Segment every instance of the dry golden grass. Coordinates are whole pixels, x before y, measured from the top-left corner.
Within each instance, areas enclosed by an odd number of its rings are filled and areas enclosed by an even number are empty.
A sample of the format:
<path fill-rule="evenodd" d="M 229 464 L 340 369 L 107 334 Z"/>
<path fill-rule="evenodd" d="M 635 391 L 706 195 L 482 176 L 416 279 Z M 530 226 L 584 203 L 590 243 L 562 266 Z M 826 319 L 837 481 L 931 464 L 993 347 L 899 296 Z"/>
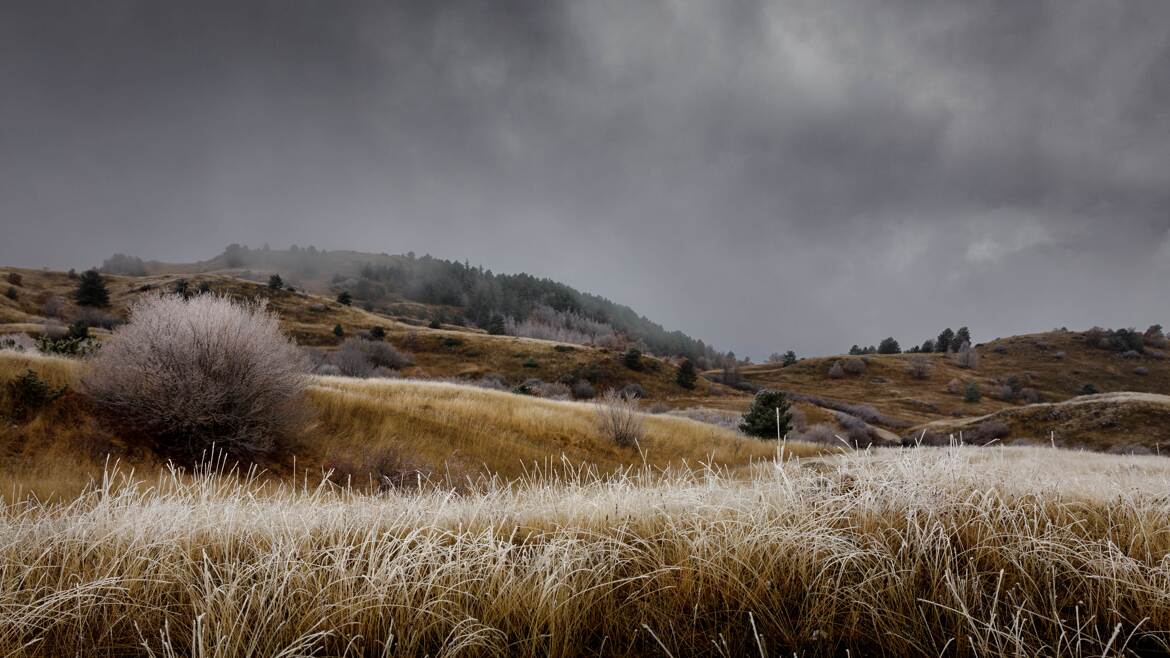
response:
<path fill-rule="evenodd" d="M 1037 449 L 964 449 L 856 453 L 828 460 L 762 466 L 747 480 L 704 471 L 531 482 L 456 495 L 440 490 L 367 496 L 344 490 L 249 484 L 233 477 L 162 477 L 150 485 L 105 484 L 66 506 L 0 506 L 0 656 L 563 656 L 596 655 L 1165 656 L 1170 630 L 1170 508 L 1165 492 L 1170 462 Z"/>
<path fill-rule="evenodd" d="M 378 481 L 383 455 L 404 457 L 404 464 L 450 482 L 486 474 L 512 480 L 538 471 L 555 474 L 584 467 L 603 474 L 636 464 L 658 468 L 706 464 L 735 467 L 777 457 L 777 444 L 748 438 L 712 425 L 664 415 L 646 415 L 647 438 L 634 448 L 621 448 L 602 437 L 593 404 L 554 401 L 461 385 L 410 380 L 364 380 L 339 377 L 314 377 L 307 396 L 316 418 L 294 444 L 297 472 L 313 478 L 334 467 L 361 482 Z M 70 393 L 28 422 L 0 425 L 0 473 L 4 486 L 0 495 L 12 498 L 19 492 L 43 499 L 72 496 L 100 473 L 108 453 L 128 464 L 154 468 L 161 460 L 138 445 L 129 444 L 97 422 L 82 395 Z M 0 351 L 0 385 L 31 369 L 55 386 L 76 388 L 80 361 L 23 352 Z M 791 442 L 783 448 L 786 457 L 826 453 L 827 447 Z M 266 464 L 271 475 L 290 476 L 294 465 L 287 462 Z M 0 398 L 0 413 L 9 406 Z"/>
<path fill-rule="evenodd" d="M 328 461 L 330 457 L 353 459 L 357 450 L 376 450 L 388 446 L 401 448 L 430 470 L 443 471 L 447 464 L 468 472 L 486 471 L 507 478 L 519 477 L 537 467 L 543 470 L 588 465 L 602 472 L 644 463 L 660 468 L 688 463 L 739 466 L 776 457 L 777 443 L 744 437 L 717 426 L 667 415 L 646 415 L 646 438 L 635 448 L 621 448 L 601 435 L 594 404 L 541 399 L 461 385 L 405 380 L 359 380 L 337 377 L 318 377 L 309 394 L 319 414 L 318 426 L 310 430 L 313 448 Z M 826 451 L 823 447 L 789 442 L 784 449 L 788 455 L 810 456 Z"/>

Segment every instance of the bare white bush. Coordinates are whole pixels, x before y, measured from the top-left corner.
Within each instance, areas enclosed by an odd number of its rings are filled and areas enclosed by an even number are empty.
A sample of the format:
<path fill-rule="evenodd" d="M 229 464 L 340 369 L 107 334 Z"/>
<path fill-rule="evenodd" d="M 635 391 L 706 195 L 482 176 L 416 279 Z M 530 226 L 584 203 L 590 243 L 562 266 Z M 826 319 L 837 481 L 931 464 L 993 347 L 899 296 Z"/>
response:
<path fill-rule="evenodd" d="M 971 346 L 969 342 L 964 342 L 960 347 L 954 358 L 956 365 L 961 368 L 978 369 L 978 352 Z"/>
<path fill-rule="evenodd" d="M 915 379 L 927 379 L 932 368 L 932 364 L 928 358 L 923 356 L 916 356 L 910 358 L 907 363 L 907 371 L 909 375 Z"/>
<path fill-rule="evenodd" d="M 519 321 L 513 318 L 505 318 L 505 332 L 510 335 L 579 344 L 615 344 L 617 337 L 612 327 L 605 323 L 596 321 L 571 311 L 559 311 L 547 306 L 539 306 L 532 311 L 527 319 Z"/>
<path fill-rule="evenodd" d="M 35 351 L 37 346 L 36 341 L 24 333 L 11 333 L 9 334 L 0 335 L 0 350 L 5 349 L 16 351 Z"/>
<path fill-rule="evenodd" d="M 276 316 L 268 312 L 263 303 L 255 304 L 209 294 L 186 299 L 175 295 L 145 297 L 131 307 L 131 321 L 119 328 L 88 363 L 82 384 L 100 410 L 117 422 L 157 441 L 160 449 L 187 457 L 197 457 L 212 444 L 230 453 L 252 455 L 272 452 L 303 418 L 300 396 L 306 384 L 307 356 L 281 333 Z"/>
<path fill-rule="evenodd" d="M 361 378 L 375 376 L 375 370 L 385 373 L 392 370 L 396 371 L 414 364 L 412 355 L 401 352 L 388 343 L 354 338 L 348 338 L 342 343 L 341 347 L 329 356 L 328 362 L 337 367 L 342 375 Z"/>
<path fill-rule="evenodd" d="M 601 402 L 596 405 L 597 422 L 601 433 L 619 446 L 627 447 L 637 444 L 644 436 L 644 420 L 635 399 L 621 394 L 614 390 L 610 389 L 603 394 Z"/>

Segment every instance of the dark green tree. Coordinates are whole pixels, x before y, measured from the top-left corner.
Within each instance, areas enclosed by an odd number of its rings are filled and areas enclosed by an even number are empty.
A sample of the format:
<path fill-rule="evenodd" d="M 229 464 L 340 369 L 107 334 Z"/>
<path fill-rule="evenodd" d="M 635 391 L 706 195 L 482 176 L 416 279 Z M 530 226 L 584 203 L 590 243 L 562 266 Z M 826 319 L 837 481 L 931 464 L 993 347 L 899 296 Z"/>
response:
<path fill-rule="evenodd" d="M 377 341 L 381 341 L 385 339 L 386 333 L 384 328 L 380 326 L 374 326 L 369 332 L 369 339 Z"/>
<path fill-rule="evenodd" d="M 949 327 L 940 333 L 935 342 L 935 351 L 939 353 L 945 353 L 951 350 L 952 347 L 957 348 L 960 343 L 954 345 L 955 334 Z"/>
<path fill-rule="evenodd" d="M 341 304 L 347 306 L 351 305 L 352 301 L 352 295 L 347 291 L 343 291 L 337 295 L 336 301 Z"/>
<path fill-rule="evenodd" d="M 891 337 L 887 337 L 880 342 L 877 350 L 879 354 L 897 354 L 902 352 L 898 341 Z"/>
<path fill-rule="evenodd" d="M 790 350 L 783 354 L 782 366 L 785 367 L 793 365 L 799 361 L 794 351 Z"/>
<path fill-rule="evenodd" d="M 284 285 L 283 281 L 279 274 L 274 273 L 270 276 L 268 281 L 267 286 L 270 290 L 280 290 Z"/>
<path fill-rule="evenodd" d="M 189 283 L 185 278 L 180 278 L 173 283 L 173 293 L 184 297 L 188 297 Z"/>
<path fill-rule="evenodd" d="M 741 420 L 738 428 L 745 434 L 763 439 L 783 438 L 789 431 L 791 419 L 790 406 L 783 392 L 771 389 L 764 389 L 757 392 L 750 407 Z"/>
<path fill-rule="evenodd" d="M 490 335 L 504 335 L 506 332 L 506 328 L 504 318 L 500 315 L 496 314 L 491 316 L 487 324 L 486 329 Z"/>
<path fill-rule="evenodd" d="M 19 293 L 17 289 L 13 286 L 9 286 L 6 291 L 5 296 L 14 301 L 19 298 Z"/>
<path fill-rule="evenodd" d="M 642 356 L 641 351 L 635 348 L 630 348 L 623 356 L 623 364 L 628 368 L 632 370 L 639 371 L 643 369 Z"/>
<path fill-rule="evenodd" d="M 954 336 L 952 343 L 952 347 L 957 349 L 957 347 L 967 343 L 974 344 L 971 338 L 970 330 L 965 326 L 958 329 Z"/>
<path fill-rule="evenodd" d="M 344 336 L 344 331 L 343 327 L 339 324 L 335 324 L 334 328 L 333 328 L 332 332 L 336 337 L 340 337 Z"/>
<path fill-rule="evenodd" d="M 109 307 L 109 294 L 104 279 L 96 269 L 90 269 L 81 274 L 79 284 L 74 296 L 76 303 L 81 306 L 100 307 Z"/>
<path fill-rule="evenodd" d="M 920 349 L 921 352 L 926 353 L 933 353 L 935 350 L 935 341 L 930 339 L 924 341 Z"/>
<path fill-rule="evenodd" d="M 697 380 L 697 374 L 693 363 L 688 359 L 684 359 L 679 368 L 676 377 L 676 383 L 683 388 L 688 389 L 693 389 Z"/>
<path fill-rule="evenodd" d="M 197 290 L 199 294 L 204 294 L 211 293 L 212 289 L 209 283 L 205 281 L 199 283 Z"/>
<path fill-rule="evenodd" d="M 979 402 L 981 399 L 981 390 L 978 383 L 975 381 L 970 381 L 966 387 L 964 397 L 965 401 L 973 403 Z"/>

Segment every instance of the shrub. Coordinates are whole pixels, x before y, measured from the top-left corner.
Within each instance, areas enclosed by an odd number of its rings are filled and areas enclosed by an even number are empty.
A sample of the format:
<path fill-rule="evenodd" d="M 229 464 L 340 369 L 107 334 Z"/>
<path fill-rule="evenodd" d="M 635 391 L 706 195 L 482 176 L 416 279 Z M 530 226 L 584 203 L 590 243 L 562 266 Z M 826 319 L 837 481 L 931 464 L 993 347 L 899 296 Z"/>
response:
<path fill-rule="evenodd" d="M 5 292 L 5 296 L 9 299 L 15 301 L 19 299 L 19 292 L 14 286 L 9 286 Z"/>
<path fill-rule="evenodd" d="M 375 368 L 383 368 L 400 369 L 408 367 L 414 364 L 414 359 L 412 355 L 398 351 L 393 345 L 385 342 L 362 341 L 350 338 L 346 342 L 355 344 L 364 353 Z"/>
<path fill-rule="evenodd" d="M 309 311 L 316 313 L 322 313 L 326 312 L 328 308 L 325 304 L 319 303 L 315 303 L 309 306 Z"/>
<path fill-rule="evenodd" d="M 454 348 L 462 346 L 465 342 L 461 339 L 456 337 L 451 337 L 450 336 L 442 338 L 441 345 L 444 347 L 450 348 Z"/>
<path fill-rule="evenodd" d="M 112 330 L 125 322 L 120 316 L 96 308 L 84 307 L 80 307 L 72 316 L 74 321 L 83 323 L 90 327 L 100 327 L 105 329 Z"/>
<path fill-rule="evenodd" d="M 56 296 L 50 296 L 41 304 L 41 314 L 47 318 L 53 318 L 58 316 L 61 312 L 64 306 L 64 300 Z"/>
<path fill-rule="evenodd" d="M 507 379 L 498 373 L 492 373 L 490 372 L 483 375 L 476 385 L 482 388 L 497 390 L 508 390 Z"/>
<path fill-rule="evenodd" d="M 368 335 L 369 340 L 376 341 L 381 341 L 385 339 L 386 334 L 385 329 L 381 326 L 374 326 L 369 330 Z"/>
<path fill-rule="evenodd" d="M 818 423 L 807 428 L 807 429 L 789 435 L 789 440 L 800 441 L 820 444 L 841 446 L 842 441 L 837 435 L 837 431 L 833 426 L 823 423 Z"/>
<path fill-rule="evenodd" d="M 213 445 L 233 455 L 256 455 L 274 452 L 302 420 L 300 396 L 306 384 L 307 356 L 280 332 L 278 319 L 262 305 L 235 301 L 225 296 L 205 295 L 187 299 L 169 295 L 143 298 L 132 306 L 130 322 L 117 330 L 111 340 L 88 365 L 82 382 L 96 405 L 110 420 L 151 437 L 160 450 L 193 460 Z"/>
<path fill-rule="evenodd" d="M 569 353 L 577 351 L 577 348 L 570 345 L 560 344 L 554 345 L 554 351 L 561 353 Z"/>
<path fill-rule="evenodd" d="M 997 343 L 992 349 L 993 353 L 1002 354 L 1007 353 L 1008 349 L 1006 345 L 1001 343 Z"/>
<path fill-rule="evenodd" d="M 1085 383 L 1079 390 L 1079 395 L 1092 395 L 1100 393 L 1100 389 L 1091 383 Z"/>
<path fill-rule="evenodd" d="M 843 368 L 846 373 L 854 375 L 860 375 L 866 373 L 867 367 L 865 360 L 860 358 L 845 359 Z"/>
<path fill-rule="evenodd" d="M 532 369 L 541 367 L 540 365 L 533 357 L 527 357 L 522 363 L 522 367 Z"/>
<path fill-rule="evenodd" d="M 135 257 L 120 253 L 116 253 L 111 257 L 104 260 L 101 267 L 102 271 L 113 274 L 120 274 L 130 276 L 145 276 L 147 273 L 145 265 L 141 258 Z"/>
<path fill-rule="evenodd" d="M 975 403 L 980 401 L 982 396 L 981 390 L 978 383 L 975 381 L 970 381 L 966 386 L 964 394 L 964 400 L 967 402 Z"/>
<path fill-rule="evenodd" d="M 1053 358 L 1054 358 L 1058 360 L 1063 360 L 1067 354 L 1063 351 L 1057 351 L 1052 354 Z"/>
<path fill-rule="evenodd" d="M 81 306 L 104 307 L 109 306 L 109 294 L 104 279 L 96 269 L 89 269 L 81 275 L 78 287 L 75 292 L 74 297 L 77 304 Z"/>
<path fill-rule="evenodd" d="M 572 392 L 569 386 L 563 383 L 557 382 L 546 382 L 534 387 L 534 392 L 538 397 L 550 399 L 566 400 L 571 398 Z"/>
<path fill-rule="evenodd" d="M 36 342 L 26 334 L 22 333 L 15 333 L 11 334 L 0 335 L 0 350 L 6 349 L 16 351 L 31 351 L 36 349 Z"/>
<path fill-rule="evenodd" d="M 54 390 L 49 383 L 39 378 L 34 370 L 28 369 L 25 373 L 9 381 L 6 387 L 7 396 L 13 419 L 20 421 L 26 420 L 34 415 L 41 409 L 64 394 L 66 387 Z"/>
<path fill-rule="evenodd" d="M 924 380 L 928 378 L 932 365 L 927 357 L 917 356 L 911 358 L 907 364 L 907 371 L 910 376 L 915 379 Z"/>
<path fill-rule="evenodd" d="M 1134 368 L 1134 374 L 1140 376 L 1148 376 L 1149 372 L 1148 368 L 1143 366 L 1139 366 Z"/>
<path fill-rule="evenodd" d="M 592 399 L 597 395 L 594 387 L 589 381 L 582 379 L 575 381 L 571 388 L 571 392 L 574 398 L 581 399 Z"/>
<path fill-rule="evenodd" d="M 642 354 L 640 350 L 633 348 L 627 350 L 623 356 L 623 365 L 629 369 L 639 371 L 643 369 Z"/>
<path fill-rule="evenodd" d="M 621 389 L 620 393 L 625 397 L 631 399 L 641 399 L 647 397 L 647 394 L 644 388 L 638 383 L 634 382 L 626 385 Z"/>
<path fill-rule="evenodd" d="M 71 324 L 68 329 L 67 338 L 87 339 L 90 338 L 89 331 L 89 325 L 87 322 L 79 320 Z"/>
<path fill-rule="evenodd" d="M 209 294 L 213 292 L 211 285 L 207 281 L 203 281 L 199 283 L 197 289 L 197 293 L 202 295 L 203 294 Z"/>
<path fill-rule="evenodd" d="M 797 363 L 799 359 L 797 357 L 795 352 L 791 350 L 784 352 L 782 366 L 786 367 L 793 365 Z"/>
<path fill-rule="evenodd" d="M 835 361 L 828 370 L 828 376 L 832 379 L 841 379 L 846 375 L 841 361 Z"/>
<path fill-rule="evenodd" d="M 878 354 L 897 354 L 902 352 L 898 341 L 891 337 L 887 337 L 880 342 L 878 348 Z"/>
<path fill-rule="evenodd" d="M 791 422 L 790 406 L 783 392 L 771 389 L 764 389 L 756 393 L 751 405 L 742 418 L 739 427 L 740 431 L 747 435 L 762 438 L 781 438 L 787 435 Z"/>
<path fill-rule="evenodd" d="M 67 335 L 54 335 L 56 332 L 46 332 L 37 339 L 37 349 L 41 352 L 47 354 L 54 354 L 66 356 L 85 356 L 98 350 L 100 344 L 90 338 L 74 337 Z"/>
<path fill-rule="evenodd" d="M 1030 387 L 1027 387 L 1020 390 L 1019 397 L 1027 404 L 1036 404 L 1042 401 L 1042 397 L 1038 390 Z"/>
<path fill-rule="evenodd" d="M 23 286 L 23 281 L 22 277 L 19 273 L 13 272 L 9 272 L 6 277 L 6 281 L 10 284 L 14 286 Z"/>
<path fill-rule="evenodd" d="M 596 416 L 599 429 L 602 435 L 619 446 L 627 447 L 636 445 L 644 436 L 644 423 L 642 415 L 639 413 L 636 401 L 611 389 L 606 391 L 601 401 L 596 407 Z"/>
<path fill-rule="evenodd" d="M 697 374 L 693 363 L 688 359 L 684 359 L 678 370 L 675 381 L 680 387 L 690 390 L 694 388 L 697 380 Z"/>
<path fill-rule="evenodd" d="M 343 291 L 337 295 L 336 300 L 339 303 L 343 305 L 348 306 L 352 304 L 352 295 L 347 291 Z"/>
<path fill-rule="evenodd" d="M 947 391 L 952 394 L 959 394 L 963 389 L 963 383 L 958 378 L 954 378 L 948 382 L 947 387 Z"/>
<path fill-rule="evenodd" d="M 332 334 L 337 337 L 343 337 L 345 333 L 344 329 L 341 324 L 336 324 L 332 330 Z"/>
<path fill-rule="evenodd" d="M 180 278 L 175 281 L 172 288 L 172 292 L 177 295 L 186 296 L 188 295 L 189 287 L 188 281 L 184 278 Z"/>
<path fill-rule="evenodd" d="M 971 346 L 969 342 L 962 343 L 954 357 L 956 365 L 961 368 L 972 369 L 978 368 L 978 352 Z"/>
<path fill-rule="evenodd" d="M 283 281 L 279 274 L 273 273 L 269 278 L 267 284 L 268 289 L 273 290 L 280 290 L 284 285 Z"/>

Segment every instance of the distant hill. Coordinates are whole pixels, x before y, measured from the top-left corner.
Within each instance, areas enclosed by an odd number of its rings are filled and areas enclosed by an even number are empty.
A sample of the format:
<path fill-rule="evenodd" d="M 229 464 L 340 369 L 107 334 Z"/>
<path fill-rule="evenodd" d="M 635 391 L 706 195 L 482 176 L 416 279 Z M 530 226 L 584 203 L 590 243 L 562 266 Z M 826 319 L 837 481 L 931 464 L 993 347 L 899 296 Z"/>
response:
<path fill-rule="evenodd" d="M 660 356 L 684 356 L 702 364 L 718 363 L 723 355 L 709 345 L 682 332 L 668 329 L 625 306 L 552 280 L 525 274 L 499 274 L 479 266 L 410 253 L 397 255 L 293 247 L 288 250 L 255 249 L 233 244 L 212 260 L 190 264 L 166 264 L 117 254 L 104 262 L 104 272 L 129 275 L 228 272 L 259 281 L 276 272 L 290 285 L 329 294 L 350 293 L 358 306 L 407 319 L 471 325 L 513 335 L 616 347 L 632 344 Z"/>
<path fill-rule="evenodd" d="M 961 368 L 952 354 L 844 355 L 804 359 L 792 365 L 768 364 L 744 366 L 738 374 L 749 386 L 782 389 L 808 405 L 863 416 L 870 424 L 907 437 L 933 421 L 967 419 L 1025 407 L 1031 403 L 1063 402 L 1087 393 L 1122 392 L 1170 394 L 1170 363 L 1163 339 L 1148 340 L 1141 352 L 1129 350 L 1108 331 L 1058 331 L 1000 338 L 976 346 L 977 368 Z M 971 382 L 978 388 L 979 400 L 968 400 L 967 391 Z M 830 372 L 838 361 L 844 366 L 836 379 Z M 1113 441 L 1125 441 L 1125 436 L 1118 429 Z M 724 373 L 709 370 L 707 377 L 718 378 Z M 913 364 L 918 364 L 922 377 L 915 376 Z M 1034 436 L 1037 428 L 1031 427 L 1027 436 Z M 1166 433 L 1164 424 L 1153 429 Z"/>
<path fill-rule="evenodd" d="M 77 308 L 71 296 L 78 283 L 65 272 L 5 268 L 0 274 L 19 273 L 21 282 L 16 300 L 0 295 L 0 335 L 18 333 L 38 335 L 54 327 L 63 331 L 64 326 L 82 317 L 92 325 L 90 331 L 100 339 L 109 333 L 101 326 L 116 324 L 126 317 L 128 307 L 139 295 L 174 290 L 181 280 L 192 291 L 206 284 L 212 291 L 250 299 L 263 299 L 280 317 L 283 329 L 302 346 L 327 353 L 349 338 L 379 327 L 385 331 L 385 342 L 412 357 L 414 363 L 400 372 L 404 376 L 478 381 L 488 377 L 498 380 L 501 386 L 516 387 L 530 380 L 570 384 L 587 381 L 597 394 L 609 388 L 641 387 L 647 401 L 679 406 L 700 405 L 706 399 L 732 400 L 743 394 L 701 378 L 693 389 L 684 389 L 675 382 L 678 366 L 676 360 L 644 355 L 637 370 L 626 365 L 623 350 L 531 338 L 489 334 L 477 328 L 444 322 L 434 329 L 429 324 L 338 303 L 330 296 L 278 289 L 219 270 L 210 273 L 152 274 L 145 276 L 107 275 L 111 307 L 100 311 Z M 334 335 L 334 328 L 340 326 L 343 336 Z M 156 272 L 166 267 L 152 266 Z"/>

